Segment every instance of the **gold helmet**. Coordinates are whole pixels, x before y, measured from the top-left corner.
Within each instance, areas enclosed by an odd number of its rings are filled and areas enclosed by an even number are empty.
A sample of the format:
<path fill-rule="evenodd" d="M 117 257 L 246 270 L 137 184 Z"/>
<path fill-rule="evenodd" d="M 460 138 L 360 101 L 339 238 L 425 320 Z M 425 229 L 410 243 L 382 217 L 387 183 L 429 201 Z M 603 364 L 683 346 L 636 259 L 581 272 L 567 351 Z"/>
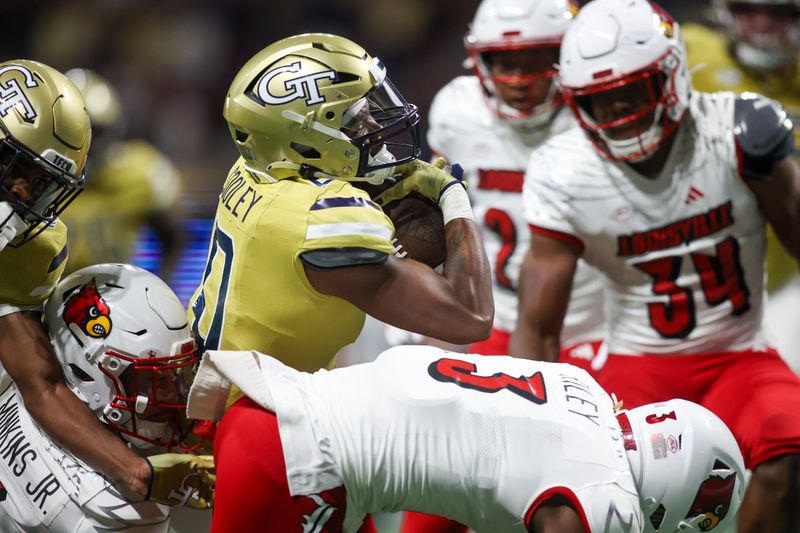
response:
<path fill-rule="evenodd" d="M 286 38 L 267 47 L 250 59 L 239 72 L 229 88 L 223 111 L 235 143 L 245 161 L 246 167 L 258 178 L 270 180 L 296 176 L 333 178 L 342 180 L 380 182 L 394 166 L 420 156 L 418 127 L 419 119 L 416 106 L 405 101 L 389 80 L 382 62 L 366 53 L 361 47 L 344 38 L 328 34 L 305 34 Z"/>
<path fill-rule="evenodd" d="M 63 74 L 43 64 L 28 60 L 14 60 L 0 63 L 0 205 L 9 206 L 0 217 L 0 231 L 8 224 L 21 223 L 13 244 L 18 247 L 44 230 L 84 187 L 83 172 L 91 138 L 90 122 L 81 93 Z"/>
<path fill-rule="evenodd" d="M 760 75 L 773 75 L 793 79 L 796 73 L 800 51 L 800 0 L 713 0 L 712 4 L 718 22 L 722 24 L 726 34 L 730 51 L 736 61 L 744 68 Z"/>

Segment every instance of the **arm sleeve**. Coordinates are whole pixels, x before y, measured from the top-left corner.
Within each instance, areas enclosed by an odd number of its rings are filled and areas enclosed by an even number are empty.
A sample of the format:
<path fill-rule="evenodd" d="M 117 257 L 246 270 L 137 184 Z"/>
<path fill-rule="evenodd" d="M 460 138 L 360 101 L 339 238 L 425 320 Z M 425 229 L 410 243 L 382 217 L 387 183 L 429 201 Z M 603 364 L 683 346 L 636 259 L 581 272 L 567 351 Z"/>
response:
<path fill-rule="evenodd" d="M 793 123 L 784 109 L 776 102 L 760 95 L 752 93 L 744 93 L 736 98 L 734 110 L 734 132 L 740 152 L 741 173 L 746 179 L 763 180 L 768 179 L 775 163 L 792 154 L 794 149 Z"/>
<path fill-rule="evenodd" d="M 301 259 L 312 267 L 320 269 L 329 269 L 355 265 L 382 264 L 394 250 L 391 240 L 394 234 L 393 224 L 377 204 L 373 203 L 365 192 L 348 185 L 343 187 L 324 191 L 308 211 L 306 235 L 299 251 Z"/>

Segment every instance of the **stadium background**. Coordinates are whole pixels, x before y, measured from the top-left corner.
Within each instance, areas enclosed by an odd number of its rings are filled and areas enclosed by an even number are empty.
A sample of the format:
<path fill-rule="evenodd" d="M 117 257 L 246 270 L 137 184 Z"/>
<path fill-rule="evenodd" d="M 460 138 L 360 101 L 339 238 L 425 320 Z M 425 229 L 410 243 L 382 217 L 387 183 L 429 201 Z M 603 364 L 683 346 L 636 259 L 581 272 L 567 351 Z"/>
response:
<path fill-rule="evenodd" d="M 0 38 L 3 59 L 26 58 L 39 60 L 62 71 L 77 67 L 92 68 L 107 78 L 120 93 L 126 117 L 126 137 L 148 140 L 166 154 L 181 172 L 183 192 L 177 207 L 187 239 L 180 263 L 169 282 L 185 304 L 198 284 L 207 255 L 207 245 L 218 194 L 230 166 L 237 156 L 220 110 L 229 84 L 240 67 L 257 51 L 280 38 L 303 32 L 331 32 L 352 39 L 386 64 L 391 79 L 409 101 L 420 106 L 424 139 L 427 109 L 436 91 L 453 77 L 466 72 L 461 64 L 465 56 L 462 39 L 480 0 L 293 0 L 289 2 L 246 0 L 163 0 L 157 3 L 140 0 L 63 0 L 59 2 L 0 0 L 0 6 L 6 23 Z M 157 242 L 149 228 L 141 228 L 132 262 L 158 273 L 160 256 Z M 660 2 L 679 21 L 704 21 L 710 4 L 683 0 L 667 1 Z M 209 515 L 179 510 L 172 523 L 175 531 L 182 533 L 205 530 Z M 378 517 L 381 533 L 394 532 L 398 517 Z M 359 340 L 380 348 L 383 339 Z M 366 335 L 380 336 L 378 328 L 367 328 Z M 430 152 L 423 146 L 423 157 Z"/>

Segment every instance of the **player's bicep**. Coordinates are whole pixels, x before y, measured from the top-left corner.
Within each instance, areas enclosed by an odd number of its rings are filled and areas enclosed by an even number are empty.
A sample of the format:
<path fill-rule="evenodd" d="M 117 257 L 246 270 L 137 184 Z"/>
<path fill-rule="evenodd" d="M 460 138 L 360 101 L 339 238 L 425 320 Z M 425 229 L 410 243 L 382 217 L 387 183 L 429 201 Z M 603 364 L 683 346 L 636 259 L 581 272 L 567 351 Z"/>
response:
<path fill-rule="evenodd" d="M 0 363 L 17 385 L 24 397 L 30 393 L 36 394 L 45 387 L 61 381 L 62 372 L 53 352 L 49 337 L 40 320 L 40 314 L 36 312 L 18 312 L 0 317 Z"/>
<path fill-rule="evenodd" d="M 796 259 L 800 260 L 800 169 L 791 155 L 774 164 L 769 179 L 765 180 L 752 180 L 747 183 L 756 196 L 761 211 L 774 230 L 783 245 Z"/>
<path fill-rule="evenodd" d="M 460 302 L 451 283 L 428 266 L 413 260 L 389 256 L 383 265 L 350 267 L 328 270 L 317 270 L 304 263 L 306 276 L 314 288 L 321 293 L 345 299 L 376 319 L 400 328 L 454 343 L 470 342 L 469 338 L 463 341 L 458 324 L 469 323 L 469 311 Z"/>

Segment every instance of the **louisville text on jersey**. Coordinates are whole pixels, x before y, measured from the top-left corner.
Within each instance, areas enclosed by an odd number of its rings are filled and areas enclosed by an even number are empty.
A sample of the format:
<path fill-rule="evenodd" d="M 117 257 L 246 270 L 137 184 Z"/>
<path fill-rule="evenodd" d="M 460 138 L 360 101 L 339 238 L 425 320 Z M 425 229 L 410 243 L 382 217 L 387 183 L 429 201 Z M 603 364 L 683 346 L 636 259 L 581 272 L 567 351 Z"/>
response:
<path fill-rule="evenodd" d="M 682 219 L 661 227 L 631 234 L 618 236 L 618 246 L 617 255 L 624 257 L 641 255 L 682 245 L 708 236 L 733 225 L 732 203 L 729 201 L 706 212 Z"/>

